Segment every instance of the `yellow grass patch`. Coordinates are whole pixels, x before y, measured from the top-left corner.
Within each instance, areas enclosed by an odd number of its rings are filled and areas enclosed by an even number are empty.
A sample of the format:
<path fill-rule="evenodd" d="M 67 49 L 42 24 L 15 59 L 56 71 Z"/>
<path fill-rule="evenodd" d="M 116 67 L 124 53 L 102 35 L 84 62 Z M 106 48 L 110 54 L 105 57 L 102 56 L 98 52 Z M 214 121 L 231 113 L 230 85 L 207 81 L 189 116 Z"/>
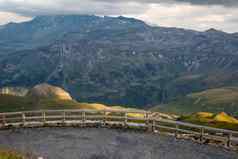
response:
<path fill-rule="evenodd" d="M 213 118 L 214 121 L 219 122 L 224 122 L 229 123 L 238 124 L 238 120 L 231 116 L 230 116 L 227 114 L 223 112 L 222 113 L 216 114 Z"/>

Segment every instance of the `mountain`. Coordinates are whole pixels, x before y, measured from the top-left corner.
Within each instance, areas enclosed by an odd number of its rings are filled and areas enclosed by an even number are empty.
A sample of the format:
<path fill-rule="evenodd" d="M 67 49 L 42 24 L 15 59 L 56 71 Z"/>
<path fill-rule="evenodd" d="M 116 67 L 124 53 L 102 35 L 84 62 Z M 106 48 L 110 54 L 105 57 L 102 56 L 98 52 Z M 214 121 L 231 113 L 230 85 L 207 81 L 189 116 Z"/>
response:
<path fill-rule="evenodd" d="M 31 21 L 17 24 L 13 23 L 3 26 L 0 30 L 0 87 L 10 86 L 27 87 L 32 87 L 40 83 L 49 83 L 63 88 L 71 94 L 73 98 L 83 102 L 93 102 L 102 103 L 110 105 L 120 105 L 131 106 L 139 108 L 149 108 L 155 105 L 169 102 L 180 96 L 185 96 L 190 93 L 215 88 L 234 86 L 238 85 L 238 36 L 235 34 L 230 34 L 213 29 L 203 32 L 174 28 L 156 27 L 148 25 L 144 22 L 136 19 L 123 17 L 102 17 L 83 15 L 70 15 L 66 16 L 40 16 L 35 18 Z"/>
<path fill-rule="evenodd" d="M 153 108 L 152 110 L 157 111 L 161 111 L 180 114 L 189 114 L 199 112 L 210 112 L 214 113 L 225 112 L 230 114 L 231 115 L 238 117 L 238 87 L 225 87 L 221 88 L 210 89 L 200 92 L 198 92 L 189 94 L 184 97 L 180 97 L 164 105 L 160 105 Z"/>

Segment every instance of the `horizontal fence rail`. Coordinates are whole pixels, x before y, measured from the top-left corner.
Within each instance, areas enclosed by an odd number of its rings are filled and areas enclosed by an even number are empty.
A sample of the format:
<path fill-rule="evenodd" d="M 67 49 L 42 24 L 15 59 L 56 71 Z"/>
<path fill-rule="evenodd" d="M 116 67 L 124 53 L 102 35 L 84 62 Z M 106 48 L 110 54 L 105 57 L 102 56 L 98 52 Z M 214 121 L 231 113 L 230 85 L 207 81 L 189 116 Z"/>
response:
<path fill-rule="evenodd" d="M 30 111 L 18 112 L 0 113 L 0 128 L 2 129 L 16 127 L 32 127 L 55 126 L 99 126 L 125 128 L 134 128 L 146 130 L 156 133 L 163 133 L 175 136 L 177 138 L 185 138 L 192 139 L 198 141 L 202 143 L 209 143 L 222 145 L 228 148 L 238 148 L 238 131 L 233 131 L 227 130 L 214 128 L 171 120 L 165 119 L 158 117 L 153 117 L 151 112 L 143 111 L 134 111 L 112 110 L 83 110 L 48 110 Z"/>

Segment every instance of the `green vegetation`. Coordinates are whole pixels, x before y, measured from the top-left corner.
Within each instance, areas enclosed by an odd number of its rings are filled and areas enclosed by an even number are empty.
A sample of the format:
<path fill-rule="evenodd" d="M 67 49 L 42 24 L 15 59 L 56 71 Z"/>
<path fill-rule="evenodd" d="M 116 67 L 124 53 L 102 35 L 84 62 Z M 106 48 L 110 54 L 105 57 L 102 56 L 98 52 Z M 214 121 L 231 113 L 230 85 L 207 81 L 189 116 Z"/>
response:
<path fill-rule="evenodd" d="M 9 95 L 0 95 L 0 111 L 3 112 L 14 111 L 18 111 L 25 110 L 34 109 L 35 106 L 34 105 L 33 101 L 25 97 L 21 97 Z"/>
<path fill-rule="evenodd" d="M 69 93 L 62 89 L 58 87 L 53 86 L 46 84 L 39 84 L 31 89 L 25 96 L 15 96 L 11 94 L 0 94 L 0 112 L 19 111 L 31 110 L 48 109 L 94 109 L 98 110 L 110 108 L 106 106 L 101 104 L 96 104 L 80 103 L 72 99 Z"/>
<path fill-rule="evenodd" d="M 224 113 L 224 112 L 216 114 L 205 112 L 198 112 L 200 113 L 195 113 L 191 115 L 182 116 L 178 119 L 181 121 L 192 123 L 196 124 L 209 126 L 219 128 L 228 129 L 238 131 L 238 120 L 233 117 L 228 115 L 229 114 Z"/>
<path fill-rule="evenodd" d="M 107 108 L 106 106 L 98 104 L 78 103 L 77 101 L 73 100 L 69 100 L 49 99 L 45 99 L 37 100 L 37 101 L 27 97 L 20 97 L 8 95 L 0 95 L 0 112 L 8 112 L 21 111 L 30 110 L 49 109 L 102 109 Z"/>
<path fill-rule="evenodd" d="M 0 93 L 0 112 L 8 112 L 23 111 L 32 110 L 49 109 L 53 110 L 58 109 L 92 109 L 96 110 L 111 109 L 117 109 L 123 110 L 121 109 L 138 111 L 139 109 L 126 108 L 118 106 L 107 106 L 102 104 L 94 103 L 80 103 L 74 100 L 65 100 L 45 98 L 46 99 L 35 100 L 31 98 L 27 97 L 21 97 L 9 95 L 1 95 Z"/>
<path fill-rule="evenodd" d="M 0 150 L 0 159 L 26 159 L 24 156 L 16 152 L 12 151 Z"/>
<path fill-rule="evenodd" d="M 0 112 L 21 111 L 30 110 L 51 109 L 92 109 L 97 110 L 110 109 L 123 110 L 121 109 L 132 110 L 137 110 L 139 109 L 123 108 L 125 107 L 115 106 L 110 106 L 110 107 L 102 104 L 94 103 L 80 103 L 75 100 L 72 99 L 69 93 L 62 89 L 63 88 L 53 86 L 48 84 L 40 84 L 29 90 L 29 92 L 24 96 L 18 96 L 11 94 L 0 94 Z"/>
<path fill-rule="evenodd" d="M 177 99 L 167 104 L 158 106 L 151 109 L 154 111 L 159 111 L 172 113 L 186 115 L 193 113 L 200 112 L 210 112 L 214 113 L 225 112 L 229 114 L 234 116 L 238 116 L 238 87 L 223 87 L 225 88 L 209 89 L 201 92 L 195 93 L 190 94 L 184 97 L 177 98 Z"/>

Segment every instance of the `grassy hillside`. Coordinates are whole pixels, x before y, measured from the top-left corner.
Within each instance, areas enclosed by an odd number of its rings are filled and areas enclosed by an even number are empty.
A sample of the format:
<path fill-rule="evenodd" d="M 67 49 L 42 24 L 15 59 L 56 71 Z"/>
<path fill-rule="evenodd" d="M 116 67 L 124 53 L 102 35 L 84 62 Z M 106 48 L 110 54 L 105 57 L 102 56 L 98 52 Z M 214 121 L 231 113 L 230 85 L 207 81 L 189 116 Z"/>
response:
<path fill-rule="evenodd" d="M 132 110 L 136 111 L 140 109 L 137 109 L 127 108 L 119 106 L 107 106 L 102 104 L 94 103 L 80 103 L 74 100 L 67 100 L 53 99 L 49 99 L 43 98 L 45 99 L 35 100 L 31 98 L 8 95 L 1 95 L 0 93 L 0 112 L 8 112 L 21 111 L 30 110 L 51 109 L 92 109 L 96 110 L 111 109 L 118 109 L 123 110 L 121 109 Z"/>
<path fill-rule="evenodd" d="M 211 89 L 196 93 L 188 94 L 187 96 L 179 98 L 169 103 L 169 104 L 157 106 L 151 109 L 154 111 L 160 111 L 179 114 L 188 114 L 198 112 L 210 112 L 214 113 L 225 112 L 229 114 L 234 116 L 238 116 L 238 87 L 223 87 L 225 88 Z"/>
<path fill-rule="evenodd" d="M 0 150 L 0 159 L 26 159 L 28 158 L 24 156 L 19 153 L 12 151 L 4 150 Z"/>
<path fill-rule="evenodd" d="M 14 96 L 8 95 L 0 95 L 0 112 L 19 111 L 28 110 L 47 109 L 77 109 L 75 108 L 82 109 L 101 109 L 106 108 L 106 106 L 98 104 L 79 103 L 76 101 L 72 100 L 68 100 L 48 99 L 44 99 L 36 101 L 32 100 L 31 98 Z"/>
<path fill-rule="evenodd" d="M 35 109 L 33 108 L 34 103 L 30 99 L 23 97 L 8 95 L 1 95 L 0 93 L 0 110 L 1 112 L 12 111 L 17 111 L 24 110 Z"/>
<path fill-rule="evenodd" d="M 235 118 L 223 112 L 221 113 L 216 114 L 204 112 L 198 112 L 200 113 L 195 113 L 191 115 L 182 116 L 179 120 L 182 121 L 197 124 L 209 126 L 218 128 L 229 129 L 238 131 L 238 120 Z"/>

